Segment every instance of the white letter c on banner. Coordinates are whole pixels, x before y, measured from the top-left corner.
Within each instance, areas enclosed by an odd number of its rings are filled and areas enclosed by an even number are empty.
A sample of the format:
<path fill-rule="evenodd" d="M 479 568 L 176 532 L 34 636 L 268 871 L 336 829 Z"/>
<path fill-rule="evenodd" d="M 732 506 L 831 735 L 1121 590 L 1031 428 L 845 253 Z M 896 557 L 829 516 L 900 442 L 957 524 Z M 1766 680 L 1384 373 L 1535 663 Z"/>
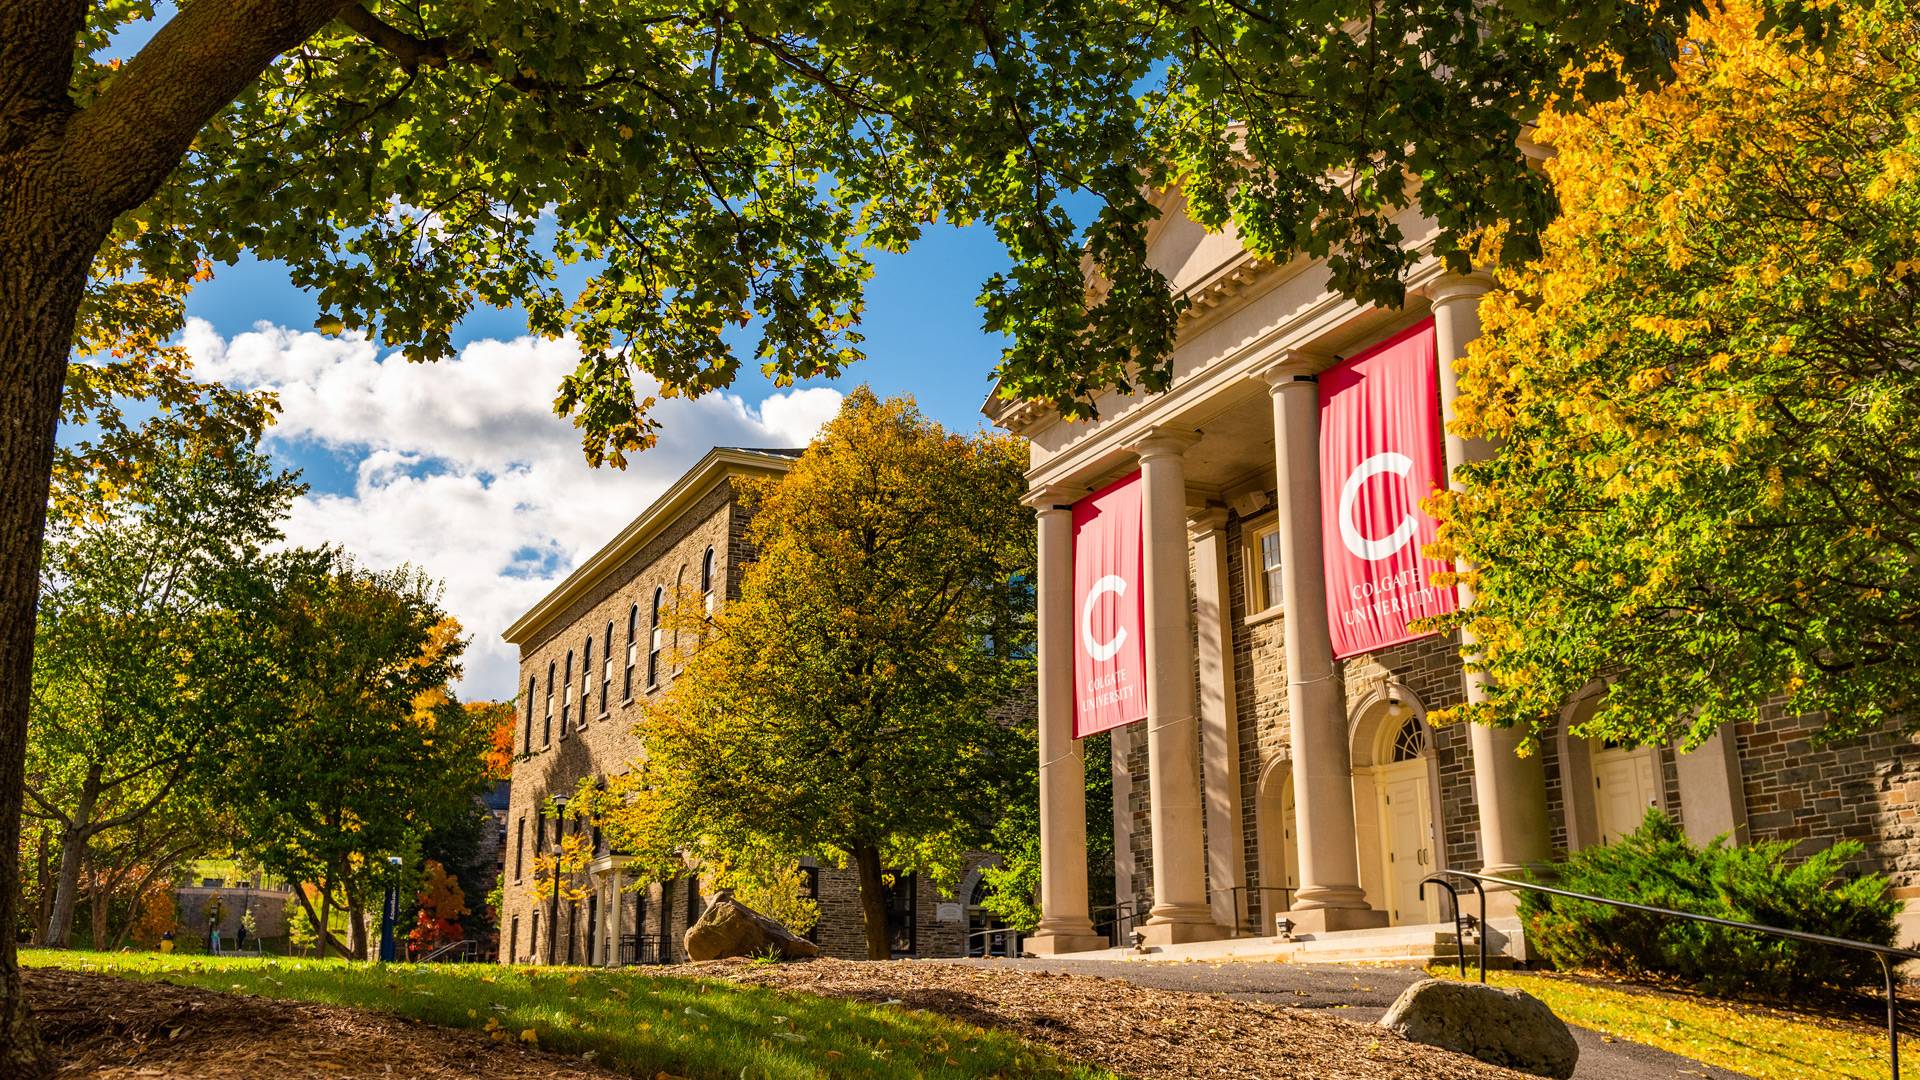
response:
<path fill-rule="evenodd" d="M 1362 486 L 1366 480 L 1381 473 L 1392 473 L 1405 479 L 1412 471 L 1414 463 L 1411 458 L 1396 452 L 1383 452 L 1367 458 L 1356 467 L 1343 484 L 1338 505 L 1338 523 L 1343 543 L 1356 556 L 1371 561 L 1382 560 L 1396 553 L 1412 539 L 1418 525 L 1413 515 L 1406 516 L 1388 536 L 1378 539 L 1367 538 L 1353 521 L 1353 511 Z"/>
<path fill-rule="evenodd" d="M 1095 605 L 1103 594 L 1110 592 L 1123 597 L 1127 590 L 1127 581 L 1118 575 L 1107 575 L 1095 581 L 1088 593 L 1083 605 L 1080 621 L 1080 628 L 1083 647 L 1094 661 L 1103 662 L 1112 658 L 1120 649 L 1126 640 L 1127 632 L 1126 627 L 1120 627 L 1112 639 L 1104 643 L 1095 641 L 1091 620 Z"/>

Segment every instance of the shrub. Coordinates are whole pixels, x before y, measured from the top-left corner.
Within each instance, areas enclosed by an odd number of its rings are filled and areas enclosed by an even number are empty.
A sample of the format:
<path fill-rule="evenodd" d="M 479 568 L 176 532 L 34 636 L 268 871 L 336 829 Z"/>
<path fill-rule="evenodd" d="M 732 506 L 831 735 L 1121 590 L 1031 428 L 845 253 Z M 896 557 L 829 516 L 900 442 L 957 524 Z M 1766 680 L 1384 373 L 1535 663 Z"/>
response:
<path fill-rule="evenodd" d="M 1792 843 L 1766 842 L 1731 847 L 1722 837 L 1701 848 L 1689 842 L 1673 819 L 1651 809 L 1640 828 L 1615 843 L 1581 850 L 1559 866 L 1556 885 L 1570 891 L 1728 919 L 1888 945 L 1894 944 L 1894 917 L 1900 906 L 1883 875 L 1852 875 L 1847 868 L 1864 850 L 1858 842 L 1842 841 L 1797 863 L 1791 857 Z M 1522 896 L 1521 909 L 1530 947 L 1554 967 L 1672 977 L 1713 993 L 1755 993 L 1781 998 L 1818 988 L 1846 988 L 1880 981 L 1879 961 L 1870 954 L 1634 912 L 1605 905 L 1529 893 Z"/>

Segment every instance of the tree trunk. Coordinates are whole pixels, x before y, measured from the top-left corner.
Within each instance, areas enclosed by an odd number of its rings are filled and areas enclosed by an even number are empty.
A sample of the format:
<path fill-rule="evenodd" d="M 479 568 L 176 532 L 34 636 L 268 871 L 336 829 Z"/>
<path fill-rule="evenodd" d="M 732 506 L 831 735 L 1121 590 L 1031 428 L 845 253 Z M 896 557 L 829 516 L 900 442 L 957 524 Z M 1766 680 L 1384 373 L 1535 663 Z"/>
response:
<path fill-rule="evenodd" d="M 321 885 L 321 903 L 317 927 L 317 949 L 320 959 L 325 960 L 331 939 L 330 924 L 332 901 L 332 889 L 330 881 L 323 881 Z"/>
<path fill-rule="evenodd" d="M 60 846 L 61 852 L 57 885 L 45 935 L 45 945 L 62 948 L 69 946 L 73 912 L 77 902 L 79 873 L 91 835 L 90 828 L 100 789 L 103 766 L 97 762 L 90 765 L 69 824 L 61 830 Z"/>
<path fill-rule="evenodd" d="M 859 847 L 853 853 L 859 876 L 861 906 L 866 935 L 869 960 L 886 960 L 891 958 L 891 941 L 887 926 L 888 892 L 878 850 L 871 847 Z"/>
<path fill-rule="evenodd" d="M 0 1076 L 34 1077 L 49 1074 L 51 1065 L 28 1014 L 15 946 L 22 883 L 18 859 L 38 586 L 58 413 L 77 310 L 85 292 L 88 268 L 110 222 L 74 208 L 71 189 L 55 162 L 64 116 L 28 119 L 11 129 L 15 137 L 0 150 Z M 61 876 L 78 876 L 77 862 Z"/>

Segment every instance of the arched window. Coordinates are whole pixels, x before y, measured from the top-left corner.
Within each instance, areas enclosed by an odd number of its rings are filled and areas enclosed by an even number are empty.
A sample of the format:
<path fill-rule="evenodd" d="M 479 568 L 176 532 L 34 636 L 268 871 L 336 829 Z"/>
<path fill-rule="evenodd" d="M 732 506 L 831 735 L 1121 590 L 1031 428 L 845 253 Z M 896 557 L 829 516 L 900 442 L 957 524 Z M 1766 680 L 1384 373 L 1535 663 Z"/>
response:
<path fill-rule="evenodd" d="M 1418 760 L 1428 751 L 1428 738 L 1426 730 L 1417 716 L 1408 719 L 1396 736 L 1392 750 L 1391 760 L 1395 763 Z"/>
<path fill-rule="evenodd" d="M 593 637 L 589 632 L 585 637 L 581 669 L 580 707 L 578 720 L 579 726 L 583 729 L 588 725 L 593 665 Z"/>
<path fill-rule="evenodd" d="M 551 660 L 549 664 L 547 686 L 545 696 L 545 703 L 543 727 L 543 747 L 550 745 L 552 741 L 554 688 L 555 682 L 555 664 Z"/>
<path fill-rule="evenodd" d="M 571 650 L 566 653 L 563 671 L 562 696 L 559 732 L 561 740 L 567 738 L 571 719 L 574 687 L 572 682 L 573 674 L 574 654 Z"/>
<path fill-rule="evenodd" d="M 630 605 L 626 631 L 626 659 L 623 678 L 623 700 L 631 700 L 633 696 L 633 676 L 636 665 L 638 648 L 637 637 L 638 604 Z"/>
<path fill-rule="evenodd" d="M 608 619 L 604 629 L 600 712 L 603 716 L 608 713 L 610 708 L 610 692 L 612 669 L 612 645 L 613 621 Z"/>
<path fill-rule="evenodd" d="M 714 613 L 715 607 L 714 573 L 715 567 L 715 550 L 710 546 L 704 551 L 700 577 L 700 585 L 703 596 L 703 613 L 710 617 Z"/>
<path fill-rule="evenodd" d="M 674 653 L 674 661 L 673 670 L 676 675 L 681 668 L 683 651 L 681 647 L 678 619 L 684 618 L 688 569 L 687 565 L 683 564 L 677 573 L 673 601 L 673 609 L 676 614 L 676 622 L 672 635 L 672 645 Z"/>
<path fill-rule="evenodd" d="M 651 622 L 647 671 L 647 684 L 650 688 L 658 685 L 660 655 L 663 641 L 660 621 L 665 594 L 664 587 L 656 587 L 652 599 Z"/>
<path fill-rule="evenodd" d="M 523 745 L 523 753 L 531 754 L 531 736 L 537 690 L 537 675 L 530 678 L 526 697 Z"/>

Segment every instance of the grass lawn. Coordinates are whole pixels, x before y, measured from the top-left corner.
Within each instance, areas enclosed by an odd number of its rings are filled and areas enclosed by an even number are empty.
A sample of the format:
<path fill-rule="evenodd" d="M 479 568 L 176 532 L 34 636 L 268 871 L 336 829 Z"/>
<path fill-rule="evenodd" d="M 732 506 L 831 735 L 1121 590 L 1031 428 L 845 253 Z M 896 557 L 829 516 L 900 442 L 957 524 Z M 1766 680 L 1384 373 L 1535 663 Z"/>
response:
<path fill-rule="evenodd" d="M 1558 974 L 1488 971 L 1489 984 L 1521 989 L 1543 1000 L 1562 1020 L 1626 1041 L 1645 1044 L 1763 1080 L 1801 1080 L 1813 1076 L 1883 1080 L 1890 1074 L 1885 1030 L 1740 1002 L 1606 984 Z M 1911 1032 L 1903 1030 L 1901 1040 L 1902 1071 L 1920 1067 L 1920 1051 Z M 1458 978 L 1453 966 L 1434 965 L 1428 971 L 1438 978 Z M 1903 1002 L 1903 1029 L 1907 1015 L 1920 1007 L 1920 1002 Z M 1470 966 L 1469 979 L 1478 979 Z"/>
<path fill-rule="evenodd" d="M 485 1030 L 498 1040 L 517 1040 L 633 1075 L 742 1078 L 861 1077 L 1066 1077 L 1111 1080 L 1113 1073 L 1068 1062 L 1019 1038 L 916 1011 L 692 979 L 652 976 L 629 970 L 503 967 L 494 965 L 376 965 L 343 961 L 231 958 L 23 949 L 20 957 L 26 966 L 57 966 L 139 979 L 160 979 L 203 988 L 380 1010 L 441 1025 Z"/>

